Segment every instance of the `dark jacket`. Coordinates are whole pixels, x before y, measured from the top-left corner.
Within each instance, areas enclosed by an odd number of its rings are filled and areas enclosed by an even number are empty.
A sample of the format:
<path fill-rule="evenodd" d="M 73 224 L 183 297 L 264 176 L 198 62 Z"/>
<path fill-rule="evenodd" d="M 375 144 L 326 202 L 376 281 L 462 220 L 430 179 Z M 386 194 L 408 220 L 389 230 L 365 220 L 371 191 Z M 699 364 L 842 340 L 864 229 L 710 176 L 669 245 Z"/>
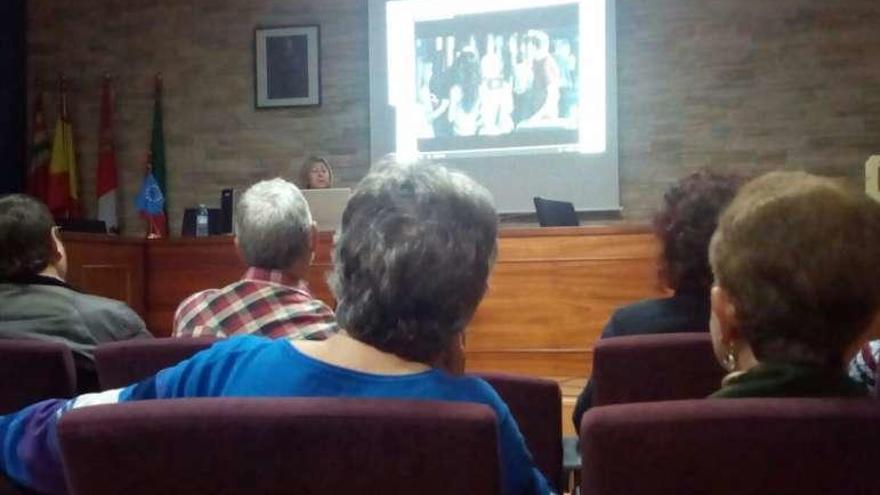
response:
<path fill-rule="evenodd" d="M 94 368 L 94 349 L 98 344 L 129 339 L 151 337 L 142 319 L 124 303 L 114 300 L 82 293 L 62 281 L 49 277 L 36 276 L 12 281 L 0 281 L 0 339 L 29 339 L 63 343 L 71 347 L 78 370 Z"/>
<path fill-rule="evenodd" d="M 853 380 L 844 372 L 843 368 L 827 368 L 806 364 L 774 362 L 766 362 L 738 375 L 731 375 L 722 382 L 722 388 L 709 397 L 714 398 L 804 397 L 864 397 L 868 395 L 868 388 Z"/>
<path fill-rule="evenodd" d="M 673 297 L 640 301 L 618 309 L 612 315 L 602 332 L 600 339 L 622 336 L 685 332 L 708 332 L 710 309 L 709 294 L 704 291 L 692 291 L 678 290 Z M 592 407 L 592 397 L 593 385 L 590 379 L 579 396 L 572 417 L 577 432 L 581 419 L 586 410 Z"/>

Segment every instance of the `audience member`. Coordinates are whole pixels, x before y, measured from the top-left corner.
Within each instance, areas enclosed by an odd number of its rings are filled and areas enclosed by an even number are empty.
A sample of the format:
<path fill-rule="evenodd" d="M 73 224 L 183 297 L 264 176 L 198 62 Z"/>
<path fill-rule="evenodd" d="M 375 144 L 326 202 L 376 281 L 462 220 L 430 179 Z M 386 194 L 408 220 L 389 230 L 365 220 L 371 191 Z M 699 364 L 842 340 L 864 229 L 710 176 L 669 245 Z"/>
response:
<path fill-rule="evenodd" d="M 333 187 L 333 174 L 332 169 L 329 163 L 325 158 L 314 156 L 309 156 L 300 168 L 297 181 L 299 186 L 303 189 L 326 189 Z"/>
<path fill-rule="evenodd" d="M 335 315 L 328 306 L 311 295 L 304 281 L 313 255 L 316 232 L 307 203 L 296 186 L 281 179 L 258 182 L 243 193 L 235 212 L 236 246 L 241 257 L 249 267 L 242 279 L 220 289 L 209 289 L 192 295 L 179 305 L 174 318 L 174 336 L 212 336 L 223 337 L 245 334 L 255 334 L 273 338 L 288 338 L 323 339 L 336 331 Z"/>
<path fill-rule="evenodd" d="M 151 337 L 140 317 L 122 302 L 83 293 L 66 283 L 67 261 L 66 251 L 48 208 L 36 199 L 26 195 L 12 194 L 0 198 L 0 309 L 0 339 L 29 339 L 59 342 L 68 345 L 73 352 L 82 388 L 94 383 L 94 347 L 102 343 L 130 339 Z"/>
<path fill-rule="evenodd" d="M 346 208 L 336 245 L 331 285 L 338 302 L 338 318 L 345 330 L 322 342 L 274 340 L 251 336 L 238 337 L 217 344 L 189 360 L 128 388 L 66 400 L 47 400 L 0 419 L 0 465 L 6 474 L 24 486 L 48 492 L 63 492 L 64 481 L 56 434 L 56 424 L 65 411 L 101 403 L 192 396 L 329 396 L 433 399 L 484 403 L 497 412 L 501 484 L 505 494 L 547 493 L 548 485 L 531 460 L 518 427 L 507 406 L 487 383 L 475 377 L 455 376 L 435 367 L 434 363 L 452 349 L 461 354 L 462 334 L 483 296 L 496 251 L 497 218 L 489 193 L 466 176 L 437 166 L 418 165 L 409 167 L 386 167 L 369 174 L 359 185 Z"/>
<path fill-rule="evenodd" d="M 733 176 L 701 171 L 689 175 L 671 187 L 664 196 L 663 205 L 654 218 L 653 227 L 661 248 L 658 275 L 662 284 L 675 293 L 670 297 L 641 301 L 618 309 L 614 312 L 603 330 L 600 338 L 634 335 L 680 332 L 706 332 L 709 327 L 709 294 L 713 279 L 708 258 L 708 246 L 721 212 L 733 198 L 740 183 L 739 179 Z M 593 381 L 588 381 L 576 404 L 572 418 L 577 430 L 583 413 L 592 406 Z"/>
<path fill-rule="evenodd" d="M 834 180 L 801 173 L 775 172 L 747 184 L 723 214 L 710 246 L 710 258 L 716 282 L 712 290 L 711 330 L 716 356 L 729 373 L 713 397 L 726 398 L 751 397 L 787 397 L 864 396 L 867 390 L 845 374 L 846 364 L 876 326 L 880 297 L 880 204 Z"/>

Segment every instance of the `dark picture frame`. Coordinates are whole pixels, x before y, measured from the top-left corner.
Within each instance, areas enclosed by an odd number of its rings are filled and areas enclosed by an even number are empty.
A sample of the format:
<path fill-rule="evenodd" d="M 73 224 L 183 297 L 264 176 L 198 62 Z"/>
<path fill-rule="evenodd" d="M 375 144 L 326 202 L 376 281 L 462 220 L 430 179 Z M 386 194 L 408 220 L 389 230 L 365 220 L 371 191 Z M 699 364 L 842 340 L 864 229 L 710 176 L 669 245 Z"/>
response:
<path fill-rule="evenodd" d="M 320 69 L 320 28 L 318 25 L 255 28 L 255 104 L 256 108 L 266 108 L 316 106 L 321 104 Z"/>

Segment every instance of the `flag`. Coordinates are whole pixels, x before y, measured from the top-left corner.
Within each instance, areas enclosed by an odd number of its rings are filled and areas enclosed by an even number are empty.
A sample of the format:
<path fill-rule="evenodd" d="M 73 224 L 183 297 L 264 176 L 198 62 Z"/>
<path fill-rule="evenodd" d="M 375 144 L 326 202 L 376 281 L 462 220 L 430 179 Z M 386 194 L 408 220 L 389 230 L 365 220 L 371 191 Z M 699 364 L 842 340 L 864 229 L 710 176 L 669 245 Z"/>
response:
<path fill-rule="evenodd" d="M 96 194 L 98 199 L 98 208 L 97 219 L 105 222 L 106 226 L 110 232 L 118 232 L 117 199 L 117 193 L 118 183 L 112 125 L 112 109 L 110 81 L 109 76 L 105 75 L 102 86 L 101 106 L 99 130 L 99 142 L 97 172 Z"/>
<path fill-rule="evenodd" d="M 150 159 L 153 175 L 162 193 L 164 198 L 168 198 L 166 165 L 163 124 L 162 101 L 162 82 L 161 75 L 157 75 L 155 85 L 154 111 L 153 117 L 150 150 Z"/>
<path fill-rule="evenodd" d="M 48 130 L 46 124 L 43 103 L 42 91 L 38 91 L 34 104 L 32 126 L 31 144 L 29 154 L 30 158 L 27 173 L 27 183 L 26 192 L 42 201 L 46 201 L 47 186 L 50 162 L 50 144 Z"/>
<path fill-rule="evenodd" d="M 138 194 L 135 199 L 135 205 L 141 216 L 147 220 L 148 224 L 147 238 L 162 238 L 167 236 L 167 220 L 165 214 L 165 199 L 160 186 L 155 177 L 150 157 L 148 156 L 146 171 L 141 187 Z"/>
<path fill-rule="evenodd" d="M 147 162 L 147 168 L 141 188 L 136 200 L 136 206 L 140 213 L 148 222 L 147 238 L 157 238 L 166 237 L 168 232 L 166 208 L 167 194 L 164 137 L 161 99 L 162 93 L 162 81 L 161 76 L 157 74 L 155 82 L 155 92 L 151 139 Z"/>
<path fill-rule="evenodd" d="M 55 218 L 77 217 L 79 213 L 79 200 L 77 170 L 74 143 L 73 129 L 69 119 L 67 108 L 66 82 L 63 75 L 60 80 L 60 106 L 54 134 L 46 197 L 46 203 Z"/>

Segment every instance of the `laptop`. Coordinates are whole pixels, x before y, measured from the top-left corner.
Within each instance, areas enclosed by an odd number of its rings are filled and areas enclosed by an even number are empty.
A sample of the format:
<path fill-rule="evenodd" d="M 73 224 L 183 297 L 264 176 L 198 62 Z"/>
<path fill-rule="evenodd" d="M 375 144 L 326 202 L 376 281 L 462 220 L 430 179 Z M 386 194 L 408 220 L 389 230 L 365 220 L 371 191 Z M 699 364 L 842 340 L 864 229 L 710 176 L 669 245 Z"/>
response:
<path fill-rule="evenodd" d="M 351 188 L 331 188 L 329 189 L 310 189 L 301 191 L 309 206 L 314 221 L 317 225 L 318 231 L 335 231 L 339 229 L 341 225 L 343 212 L 351 195 Z"/>

